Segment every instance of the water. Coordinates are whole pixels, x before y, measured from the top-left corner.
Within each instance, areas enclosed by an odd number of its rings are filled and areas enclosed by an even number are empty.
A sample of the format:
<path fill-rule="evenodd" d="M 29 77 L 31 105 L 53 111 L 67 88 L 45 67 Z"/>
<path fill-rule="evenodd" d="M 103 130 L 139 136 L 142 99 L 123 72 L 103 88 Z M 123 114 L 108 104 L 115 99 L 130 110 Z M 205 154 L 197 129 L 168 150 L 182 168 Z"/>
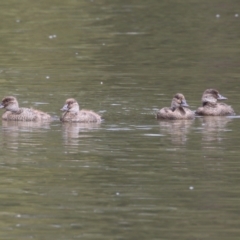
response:
<path fill-rule="evenodd" d="M 1 158 L 0 165 L 1 186 L 0 195 L 0 239 L 206 239 L 238 239 L 240 199 L 239 180 L 239 153 L 240 101 L 238 80 L 240 76 L 239 63 L 239 17 L 235 16 L 239 7 L 238 1 L 166 1 L 124 1 L 93 0 L 89 1 L 44 1 L 36 2 L 25 0 L 20 3 L 10 0 L 1 4 L 0 13 L 1 26 L 0 85 L 0 96 L 15 95 L 22 107 L 32 107 L 48 112 L 56 119 L 50 124 L 1 122 L 0 154 Z M 237 112 L 237 117 L 196 118 L 192 121 L 157 121 L 153 114 L 159 108 L 170 105 L 172 96 L 179 91 L 183 93 L 192 109 L 196 109 L 200 104 L 202 92 L 209 87 L 217 88 Z M 82 107 L 99 112 L 104 118 L 103 124 L 63 124 L 58 121 L 60 109 L 68 97 L 75 97 Z"/>

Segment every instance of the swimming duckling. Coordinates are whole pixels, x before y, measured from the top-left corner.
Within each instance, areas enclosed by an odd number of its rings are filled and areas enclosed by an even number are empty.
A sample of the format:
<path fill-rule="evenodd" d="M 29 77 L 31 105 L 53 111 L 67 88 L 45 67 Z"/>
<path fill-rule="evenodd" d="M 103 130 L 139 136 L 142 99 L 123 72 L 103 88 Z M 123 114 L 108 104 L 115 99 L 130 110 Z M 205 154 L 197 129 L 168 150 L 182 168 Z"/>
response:
<path fill-rule="evenodd" d="M 201 102 L 202 100 L 202 107 L 199 107 L 196 111 L 196 115 L 209 116 L 220 116 L 235 115 L 235 113 L 232 107 L 224 103 L 219 103 L 218 100 L 223 100 L 227 99 L 227 98 L 223 96 L 215 89 L 206 89 L 203 94 L 202 97 Z"/>
<path fill-rule="evenodd" d="M 92 122 L 99 123 L 101 122 L 101 116 L 94 112 L 90 110 L 80 110 L 78 102 L 74 99 L 72 98 L 70 98 L 66 100 L 65 104 L 61 110 L 62 111 L 64 112 L 61 117 L 60 120 L 64 122 L 75 122 L 88 123 Z"/>
<path fill-rule="evenodd" d="M 194 112 L 193 112 L 189 109 L 185 107 L 187 107 L 189 106 L 186 101 L 184 95 L 180 93 L 177 93 L 173 98 L 172 100 L 171 107 L 165 107 L 161 109 L 157 112 L 157 119 L 175 120 L 182 119 L 194 119 Z"/>
<path fill-rule="evenodd" d="M 12 96 L 7 96 L 3 98 L 1 103 L 0 104 L 0 108 L 5 108 L 6 110 L 6 112 L 2 115 L 2 119 L 4 120 L 11 121 L 47 121 L 51 120 L 51 116 L 48 114 L 41 111 L 29 108 L 19 108 L 19 106 L 18 102 L 16 98 Z"/>

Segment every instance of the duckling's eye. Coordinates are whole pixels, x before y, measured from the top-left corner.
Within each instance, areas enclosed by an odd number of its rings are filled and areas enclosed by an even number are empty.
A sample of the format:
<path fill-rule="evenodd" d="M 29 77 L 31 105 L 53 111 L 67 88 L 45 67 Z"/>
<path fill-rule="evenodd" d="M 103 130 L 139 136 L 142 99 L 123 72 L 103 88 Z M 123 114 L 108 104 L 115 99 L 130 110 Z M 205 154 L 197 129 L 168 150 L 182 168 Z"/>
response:
<path fill-rule="evenodd" d="M 218 92 L 214 90 L 213 89 L 212 94 L 217 95 L 218 93 Z"/>
<path fill-rule="evenodd" d="M 177 96 L 177 98 L 181 103 L 183 99 L 181 96 Z"/>

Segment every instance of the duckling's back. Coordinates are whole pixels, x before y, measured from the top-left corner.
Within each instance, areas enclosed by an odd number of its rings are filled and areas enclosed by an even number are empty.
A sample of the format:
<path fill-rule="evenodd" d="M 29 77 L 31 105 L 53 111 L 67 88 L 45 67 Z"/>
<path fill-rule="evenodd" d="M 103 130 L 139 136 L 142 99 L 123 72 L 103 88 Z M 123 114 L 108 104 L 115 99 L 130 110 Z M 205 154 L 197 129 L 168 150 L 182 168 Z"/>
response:
<path fill-rule="evenodd" d="M 157 119 L 173 120 L 188 119 L 194 119 L 194 114 L 190 109 L 184 108 L 178 108 L 173 111 L 171 108 L 166 107 L 161 109 L 157 112 Z"/>
<path fill-rule="evenodd" d="M 224 103 L 211 104 L 209 103 L 203 106 L 204 107 L 199 107 L 196 111 L 196 115 L 209 116 L 228 116 L 235 115 L 235 113 L 232 107 Z"/>
<path fill-rule="evenodd" d="M 64 113 L 63 114 L 60 120 L 64 122 L 73 122 L 90 123 L 100 123 L 101 121 L 101 116 L 94 112 L 90 110 L 81 110 L 77 113 L 66 112 Z"/>
<path fill-rule="evenodd" d="M 7 111 L 2 115 L 2 119 L 4 120 L 11 121 L 49 121 L 51 118 L 52 117 L 48 114 L 38 110 L 26 108 L 21 108 L 20 107 L 19 112 L 15 112 Z"/>

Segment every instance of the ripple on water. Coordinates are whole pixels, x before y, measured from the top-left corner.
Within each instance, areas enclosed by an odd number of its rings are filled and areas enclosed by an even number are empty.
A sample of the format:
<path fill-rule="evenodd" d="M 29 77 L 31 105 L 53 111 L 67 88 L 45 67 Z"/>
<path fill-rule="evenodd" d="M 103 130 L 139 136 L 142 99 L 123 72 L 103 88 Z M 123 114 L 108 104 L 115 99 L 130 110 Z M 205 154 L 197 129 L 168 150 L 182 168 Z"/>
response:
<path fill-rule="evenodd" d="M 108 128 L 105 130 L 112 131 L 129 131 L 133 130 L 133 129 L 125 127 L 123 128 L 115 127 L 117 128 Z"/>
<path fill-rule="evenodd" d="M 166 136 L 162 134 L 142 134 L 145 136 L 155 137 L 162 136 Z"/>
<path fill-rule="evenodd" d="M 240 118 L 240 115 L 237 115 L 233 116 L 227 116 L 227 118 L 233 119 L 237 118 L 236 119 Z"/>

